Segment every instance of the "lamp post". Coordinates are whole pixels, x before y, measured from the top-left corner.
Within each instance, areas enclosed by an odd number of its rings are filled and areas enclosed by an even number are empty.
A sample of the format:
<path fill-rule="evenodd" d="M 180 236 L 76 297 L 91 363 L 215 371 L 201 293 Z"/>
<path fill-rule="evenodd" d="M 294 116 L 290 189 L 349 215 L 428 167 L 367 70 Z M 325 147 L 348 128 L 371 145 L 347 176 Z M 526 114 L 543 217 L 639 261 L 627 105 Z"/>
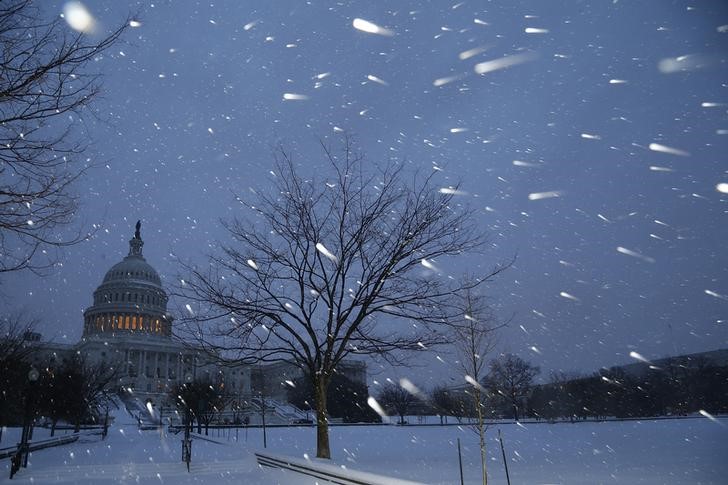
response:
<path fill-rule="evenodd" d="M 164 409 L 164 405 L 160 403 L 159 410 L 159 422 L 158 427 L 160 435 L 160 438 L 163 438 L 164 434 L 164 426 L 163 417 Z"/>
<path fill-rule="evenodd" d="M 267 390 L 266 379 L 263 371 L 262 366 L 258 366 L 256 370 L 257 379 L 259 387 L 258 392 L 261 415 L 263 435 L 263 440 L 264 448 L 267 448 L 267 442 L 266 423 L 265 419 L 266 415 L 266 400 Z M 251 386 L 252 388 L 252 381 Z"/>
<path fill-rule="evenodd" d="M 182 460 L 186 462 L 188 472 L 190 471 L 191 451 L 191 444 L 192 444 L 190 436 L 191 414 L 190 403 L 185 401 L 184 403 L 185 409 L 185 431 L 184 438 L 182 442 Z M 185 375 L 185 386 L 189 386 L 193 380 L 193 376 L 190 374 Z"/>
<path fill-rule="evenodd" d="M 29 451 L 28 441 L 30 441 L 32 429 L 33 397 L 34 386 L 39 377 L 39 371 L 32 367 L 27 376 L 28 378 L 28 386 L 25 397 L 25 401 L 23 425 L 20 442 L 17 451 L 11 461 L 10 478 L 12 479 L 15 473 L 22 467 L 27 467 L 27 463 Z"/>
<path fill-rule="evenodd" d="M 260 394 L 261 410 L 262 424 L 263 436 L 263 440 L 264 448 L 267 448 L 267 442 L 266 423 L 265 419 L 266 413 L 266 404 L 263 392 L 261 390 Z"/>
<path fill-rule="evenodd" d="M 102 439 L 106 438 L 108 434 L 109 422 L 109 406 L 108 401 L 105 408 L 105 414 L 103 427 L 102 434 Z"/>

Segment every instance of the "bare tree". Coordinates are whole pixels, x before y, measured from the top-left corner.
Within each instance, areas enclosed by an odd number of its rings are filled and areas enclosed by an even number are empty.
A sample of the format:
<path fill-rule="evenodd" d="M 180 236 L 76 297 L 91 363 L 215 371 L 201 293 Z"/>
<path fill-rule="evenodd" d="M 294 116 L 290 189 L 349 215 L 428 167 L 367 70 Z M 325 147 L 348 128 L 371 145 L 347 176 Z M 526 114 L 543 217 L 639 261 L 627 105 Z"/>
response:
<path fill-rule="evenodd" d="M 27 338 L 31 335 L 36 322 L 20 314 L 5 316 L 0 316 L 0 440 L 1 442 L 4 427 L 20 415 L 22 408 L 21 394 L 17 391 L 24 389 L 28 384 L 26 376 L 27 372 L 30 367 L 30 357 L 36 348 L 33 342 Z"/>
<path fill-rule="evenodd" d="M 444 385 L 438 385 L 430 391 L 429 399 L 430 403 L 440 417 L 440 423 L 444 425 L 447 416 L 458 416 L 461 411 L 458 406 L 458 400 L 453 396 L 453 392 Z"/>
<path fill-rule="evenodd" d="M 512 354 L 506 354 L 490 362 L 490 372 L 487 378 L 487 384 L 493 393 L 500 395 L 506 400 L 512 408 L 514 418 L 517 422 L 519 418 L 519 409 L 522 403 L 528 396 L 533 384 L 533 379 L 540 371 L 539 367 L 533 366 L 523 359 Z"/>
<path fill-rule="evenodd" d="M 36 345 L 30 337 L 34 332 L 37 322 L 33 319 L 29 319 L 21 313 L 16 313 L 10 315 L 0 316 L 0 370 L 4 370 L 5 366 L 19 362 L 26 362 L 36 348 Z"/>
<path fill-rule="evenodd" d="M 459 297 L 462 313 L 460 317 L 453 325 L 454 338 L 453 343 L 459 358 L 458 367 L 467 383 L 472 386 L 468 394 L 471 398 L 472 404 L 477 420 L 473 427 L 479 438 L 482 477 L 483 485 L 487 485 L 487 457 L 485 435 L 486 430 L 484 409 L 485 405 L 486 390 L 482 384 L 484 380 L 487 357 L 494 349 L 496 345 L 495 332 L 506 324 L 499 323 L 486 301 L 484 296 L 476 294 L 471 290 L 467 288 Z"/>
<path fill-rule="evenodd" d="M 55 398 L 46 400 L 42 403 L 41 410 L 46 406 L 59 406 L 63 408 L 60 414 L 57 409 L 51 411 L 50 415 L 57 414 L 74 424 L 75 432 L 79 432 L 81 423 L 85 419 L 98 417 L 100 409 L 107 406 L 119 389 L 122 367 L 116 362 L 111 362 L 103 360 L 96 362 L 87 360 L 86 356 L 76 353 L 56 370 L 47 382 L 52 387 L 44 391 Z"/>
<path fill-rule="evenodd" d="M 170 398 L 178 408 L 184 409 L 189 416 L 197 421 L 198 434 L 202 432 L 202 427 L 204 424 L 206 436 L 209 432 L 209 426 L 216 415 L 224 410 L 227 405 L 231 402 L 231 397 L 225 393 L 223 387 L 214 383 L 210 378 L 202 378 L 189 383 L 180 384 L 171 389 L 169 393 Z"/>
<path fill-rule="evenodd" d="M 63 19 L 56 15 L 47 20 L 32 0 L 9 0 L 0 4 L 0 273 L 26 269 L 40 271 L 54 264 L 54 249 L 79 242 L 86 237 L 81 228 L 67 238 L 60 234 L 60 229 L 73 222 L 79 204 L 72 186 L 86 170 L 78 158 L 86 147 L 83 134 L 78 134 L 79 118 L 83 118 L 85 109 L 100 92 L 100 76 L 87 69 L 100 55 L 115 43 L 126 28 L 127 22 L 99 41 L 92 41 L 84 34 L 72 32 Z"/>
<path fill-rule="evenodd" d="M 253 209 L 257 220 L 225 222 L 231 243 L 221 245 L 221 254 L 211 256 L 205 268 L 185 267 L 192 274 L 178 292 L 194 314 L 185 328 L 203 347 L 218 355 L 233 355 L 241 363 L 288 360 L 312 377 L 317 414 L 317 457 L 330 458 L 326 396 L 335 367 L 350 354 L 381 356 L 399 362 L 402 351 L 421 350 L 445 340 L 438 328 L 457 314 L 450 297 L 461 285 L 437 275 L 437 261 L 480 249 L 484 239 L 470 212 L 453 199 L 456 190 L 437 190 L 435 174 L 407 176 L 401 163 L 378 167 L 368 164 L 345 137 L 341 153 L 322 147 L 331 176 L 313 181 L 300 173 L 290 154 L 282 148 L 276 153 L 274 193 L 257 192 L 257 201 L 245 205 Z M 484 273 L 472 286 L 484 282 L 503 268 L 497 267 Z"/>
<path fill-rule="evenodd" d="M 412 406 L 416 403 L 417 399 L 413 394 L 401 387 L 390 383 L 384 386 L 380 392 L 378 398 L 378 403 L 390 412 L 393 411 L 399 416 L 399 424 L 406 424 L 404 417 L 406 416 Z"/>

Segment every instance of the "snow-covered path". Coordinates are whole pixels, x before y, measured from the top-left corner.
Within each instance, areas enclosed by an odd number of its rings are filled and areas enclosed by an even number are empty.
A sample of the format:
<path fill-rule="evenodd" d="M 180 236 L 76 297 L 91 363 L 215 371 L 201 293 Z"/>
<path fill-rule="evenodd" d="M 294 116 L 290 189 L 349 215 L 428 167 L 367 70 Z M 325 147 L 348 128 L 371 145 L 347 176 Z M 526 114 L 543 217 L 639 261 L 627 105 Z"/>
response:
<path fill-rule="evenodd" d="M 40 469 L 34 467 L 21 471 L 12 483 L 162 483 L 197 483 L 223 479 L 240 480 L 235 483 L 310 483 L 299 476 L 274 470 L 259 469 L 256 463 L 248 459 L 233 459 L 202 463 L 192 463 L 189 474 L 184 464 L 179 462 L 147 463 L 128 463 L 51 466 Z"/>
<path fill-rule="evenodd" d="M 181 435 L 160 434 L 156 431 L 139 431 L 134 424 L 112 426 L 107 440 L 101 441 L 99 437 L 82 438 L 78 443 L 39 451 L 31 454 L 28 467 L 20 470 L 11 483 L 54 484 L 84 484 L 123 483 L 160 484 L 169 483 L 177 485 L 207 483 L 222 479 L 224 483 L 244 483 L 264 485 L 310 483 L 301 476 L 279 470 L 260 468 L 251 452 L 229 444 L 219 444 L 203 440 L 193 440 L 193 459 L 189 473 L 181 459 Z M 0 483 L 9 479 L 9 460 L 3 460 L 0 464 Z M 6 445 L 12 442 L 4 440 Z"/>

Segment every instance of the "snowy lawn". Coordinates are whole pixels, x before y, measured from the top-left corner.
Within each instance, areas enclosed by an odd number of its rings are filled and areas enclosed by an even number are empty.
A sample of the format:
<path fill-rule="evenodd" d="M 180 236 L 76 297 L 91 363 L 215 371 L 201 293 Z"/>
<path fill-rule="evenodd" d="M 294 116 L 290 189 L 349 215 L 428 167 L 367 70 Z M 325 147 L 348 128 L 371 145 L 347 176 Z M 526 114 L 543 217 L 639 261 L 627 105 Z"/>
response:
<path fill-rule="evenodd" d="M 725 484 L 728 476 L 728 419 L 721 419 L 719 423 L 703 419 L 684 419 L 680 420 L 573 423 L 506 424 L 499 426 L 503 435 L 511 480 L 513 484 L 548 483 L 578 484 L 591 483 L 647 484 L 680 483 Z M 457 455 L 457 438 L 461 439 L 465 483 L 479 483 L 479 460 L 477 436 L 470 428 L 448 427 L 388 426 L 384 427 L 336 427 L 331 429 L 333 460 L 348 467 L 427 483 L 450 484 L 459 483 Z M 269 449 L 299 457 L 316 449 L 313 430 L 296 429 L 269 429 Z M 495 483 L 506 483 L 496 427 L 488 429 L 489 478 Z"/>
<path fill-rule="evenodd" d="M 571 484 L 600 483 L 660 484 L 664 483 L 723 484 L 728 476 L 728 418 L 715 422 L 705 419 L 548 424 L 544 423 L 499 425 L 504 438 L 512 483 Z M 20 471 L 13 482 L 42 484 L 49 483 L 202 483 L 214 479 L 221 483 L 280 484 L 314 483 L 313 479 L 278 470 L 259 469 L 251 453 L 262 448 L 262 429 L 249 429 L 246 442 L 244 430 L 239 431 L 236 443 L 234 430 L 229 439 L 211 431 L 212 436 L 224 444 L 194 440 L 192 473 L 188 474 L 180 460 L 180 435 L 161 435 L 154 431 L 139 432 L 132 423 L 121 423 L 111 428 L 109 440 L 103 442 L 94 440 L 37 452 L 31 456 L 29 467 Z M 456 439 L 461 438 L 466 483 L 479 483 L 477 436 L 471 429 L 454 426 L 361 426 L 331 428 L 333 462 L 344 467 L 429 483 L 459 484 Z M 311 428 L 268 428 L 268 452 L 300 457 L 315 455 L 315 430 Z M 496 430 L 495 426 L 488 431 L 490 483 L 505 483 L 505 475 Z M 9 460 L 0 462 L 0 481 L 7 481 Z M 4 438 L 1 446 L 12 444 Z"/>

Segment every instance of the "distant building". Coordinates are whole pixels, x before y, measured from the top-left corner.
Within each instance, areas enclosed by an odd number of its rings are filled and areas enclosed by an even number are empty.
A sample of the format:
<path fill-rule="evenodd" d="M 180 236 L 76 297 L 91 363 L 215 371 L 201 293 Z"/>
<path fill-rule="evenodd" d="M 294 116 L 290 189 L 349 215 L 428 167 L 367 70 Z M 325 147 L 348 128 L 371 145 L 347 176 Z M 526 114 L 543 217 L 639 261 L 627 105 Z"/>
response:
<path fill-rule="evenodd" d="M 220 366 L 200 349 L 172 337 L 173 317 L 167 310 L 168 297 L 163 287 L 158 273 L 145 259 L 142 251 L 144 244 L 140 234 L 140 225 L 138 222 L 136 233 L 129 243 L 129 253 L 124 259 L 110 268 L 93 294 L 93 304 L 84 311 L 83 332 L 81 341 L 73 345 L 48 342 L 39 343 L 33 364 L 40 367 L 56 367 L 76 352 L 93 362 L 107 362 L 111 365 L 123 366 L 120 386 L 142 399 L 158 403 L 164 401 L 169 390 L 190 375 L 194 379 L 206 378 L 223 386 L 240 401 L 263 395 L 286 402 L 288 384 L 301 376 L 301 371 L 291 363 L 280 362 L 258 366 Z M 354 381 L 366 384 L 366 366 L 364 362 L 348 361 L 339 366 L 339 371 Z M 40 334 L 26 335 L 26 340 L 36 342 L 40 341 Z"/>
<path fill-rule="evenodd" d="M 728 349 L 720 349 L 718 350 L 708 351 L 669 357 L 654 360 L 650 362 L 638 362 L 620 366 L 613 367 L 612 369 L 619 369 L 629 376 L 639 378 L 643 378 L 652 370 L 664 370 L 674 368 L 683 368 L 689 370 L 696 370 L 705 367 L 728 367 Z"/>

